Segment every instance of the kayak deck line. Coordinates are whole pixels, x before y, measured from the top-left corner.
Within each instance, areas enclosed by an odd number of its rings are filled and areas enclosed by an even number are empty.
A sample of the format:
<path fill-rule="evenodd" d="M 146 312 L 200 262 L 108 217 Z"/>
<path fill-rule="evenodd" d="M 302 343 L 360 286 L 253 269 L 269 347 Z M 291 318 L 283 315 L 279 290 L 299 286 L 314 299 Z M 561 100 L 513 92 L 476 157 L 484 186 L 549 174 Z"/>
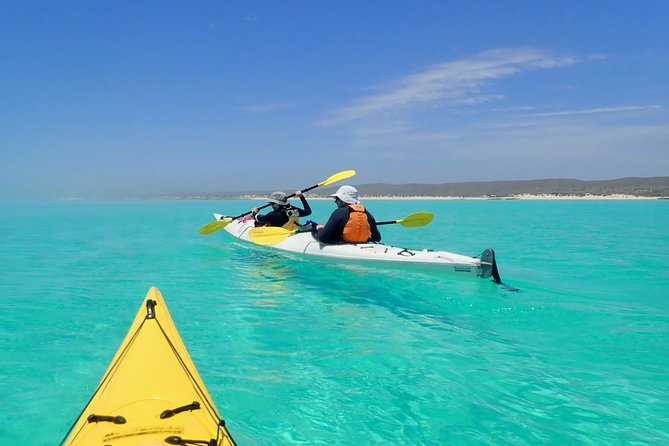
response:
<path fill-rule="evenodd" d="M 134 446 L 160 444 L 186 445 L 237 446 L 225 425 L 225 421 L 221 418 L 178 333 L 158 288 L 151 287 L 126 336 L 95 391 L 61 444 L 66 445 Z"/>

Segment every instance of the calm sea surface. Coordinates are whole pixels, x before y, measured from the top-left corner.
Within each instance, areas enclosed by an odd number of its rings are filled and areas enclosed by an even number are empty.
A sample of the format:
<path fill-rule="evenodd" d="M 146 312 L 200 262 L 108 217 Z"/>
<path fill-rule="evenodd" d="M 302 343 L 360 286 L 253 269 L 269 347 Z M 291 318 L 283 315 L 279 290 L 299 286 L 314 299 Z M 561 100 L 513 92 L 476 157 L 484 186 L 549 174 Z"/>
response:
<path fill-rule="evenodd" d="M 424 228 L 382 227 L 385 243 L 412 248 L 429 248 L 476 256 L 486 247 L 495 248 L 503 280 L 522 291 L 511 292 L 487 280 L 308 261 L 235 241 L 223 231 L 202 237 L 196 229 L 212 220 L 212 211 L 238 215 L 257 203 L 247 201 L 142 201 L 112 202 L 0 202 L 0 444 L 58 445 L 94 390 L 152 284 L 162 291 L 179 331 L 232 434 L 240 445 L 406 445 L 669 444 L 669 201 L 368 201 L 378 220 L 396 220 L 416 211 L 434 211 L 435 220 Z M 324 221 L 334 207 L 328 200 L 312 202 L 315 220 Z"/>

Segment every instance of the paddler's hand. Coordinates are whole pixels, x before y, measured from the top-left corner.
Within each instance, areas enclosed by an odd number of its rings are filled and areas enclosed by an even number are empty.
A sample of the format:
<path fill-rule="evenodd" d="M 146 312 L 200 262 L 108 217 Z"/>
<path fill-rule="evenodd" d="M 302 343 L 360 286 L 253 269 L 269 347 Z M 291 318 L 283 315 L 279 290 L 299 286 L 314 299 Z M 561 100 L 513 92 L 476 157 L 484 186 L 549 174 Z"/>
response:
<path fill-rule="evenodd" d="M 303 195 L 302 191 L 299 191 L 299 190 L 295 192 L 294 195 L 299 198 L 300 197 Z"/>
<path fill-rule="evenodd" d="M 257 214 L 258 212 L 258 208 L 253 208 L 252 211 L 253 214 Z"/>
<path fill-rule="evenodd" d="M 316 225 L 316 230 L 322 229 L 325 225 L 323 224 L 320 224 Z"/>

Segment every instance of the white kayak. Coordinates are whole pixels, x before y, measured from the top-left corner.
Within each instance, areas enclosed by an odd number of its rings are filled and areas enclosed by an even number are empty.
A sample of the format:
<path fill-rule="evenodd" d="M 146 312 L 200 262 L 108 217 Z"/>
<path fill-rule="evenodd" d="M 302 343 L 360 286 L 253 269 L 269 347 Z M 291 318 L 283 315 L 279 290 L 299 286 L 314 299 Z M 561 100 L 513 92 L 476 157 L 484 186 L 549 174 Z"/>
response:
<path fill-rule="evenodd" d="M 487 278 L 492 276 L 495 283 L 501 283 L 497 269 L 494 251 L 488 248 L 478 257 L 472 257 L 444 251 L 425 250 L 417 250 L 392 246 L 379 243 L 335 244 L 324 244 L 315 239 L 313 232 L 308 232 L 298 232 L 271 246 L 277 250 L 324 258 L 343 260 L 351 262 L 392 265 L 396 265 L 406 267 L 415 266 L 425 270 L 436 270 L 463 276 Z M 252 243 L 249 233 L 255 226 L 252 218 L 248 217 L 240 220 L 233 220 L 223 228 L 230 234 L 237 239 Z M 229 217 L 215 213 L 216 220 L 221 221 Z"/>

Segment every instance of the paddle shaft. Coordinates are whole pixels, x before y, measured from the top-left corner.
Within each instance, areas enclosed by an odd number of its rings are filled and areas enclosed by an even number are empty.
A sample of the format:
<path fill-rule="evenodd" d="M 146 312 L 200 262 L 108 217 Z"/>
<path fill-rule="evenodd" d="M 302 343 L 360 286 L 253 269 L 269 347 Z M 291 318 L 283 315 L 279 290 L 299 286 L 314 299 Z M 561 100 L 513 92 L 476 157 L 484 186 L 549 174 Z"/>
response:
<path fill-rule="evenodd" d="M 251 229 L 249 233 L 250 239 L 255 243 L 261 245 L 272 245 L 281 242 L 290 236 L 302 232 L 316 232 L 315 226 L 312 222 L 313 227 L 305 225 L 305 227 L 292 230 L 288 230 L 281 227 L 256 227 Z M 398 224 L 409 227 L 422 226 L 427 224 L 433 219 L 433 214 L 428 212 L 417 212 L 409 215 L 402 219 L 382 222 L 378 222 L 377 225 L 394 224 Z"/>
<path fill-rule="evenodd" d="M 343 171 L 333 175 L 324 181 L 310 187 L 303 189 L 300 191 L 302 194 L 318 187 L 330 184 L 334 182 L 343 180 L 352 176 L 356 173 L 354 170 L 349 170 L 347 171 Z M 252 213 L 252 211 L 248 211 L 238 216 L 231 218 L 234 220 L 241 218 L 248 215 Z M 260 210 L 269 207 L 272 203 L 268 203 L 256 209 Z M 286 200 L 287 200 L 297 195 L 293 193 L 286 196 Z"/>
<path fill-rule="evenodd" d="M 214 232 L 227 226 L 231 221 L 239 219 L 253 213 L 253 209 L 235 217 L 227 217 L 207 224 L 200 228 L 199 232 L 206 235 Z M 301 190 L 300 193 L 304 193 L 318 187 L 331 184 L 353 176 L 356 174 L 355 170 L 347 170 L 332 175 L 324 181 L 312 186 Z M 273 203 L 268 203 L 256 209 L 263 209 L 271 205 Z M 286 199 L 290 199 L 298 194 L 294 193 L 286 196 Z"/>
<path fill-rule="evenodd" d="M 434 216 L 431 212 L 416 212 L 407 216 L 402 219 L 382 222 L 377 222 L 377 225 L 395 224 L 399 224 L 403 226 L 411 227 L 422 226 L 429 224 L 432 220 Z"/>
<path fill-rule="evenodd" d="M 233 221 L 251 214 L 253 211 L 251 210 L 232 218 Z M 304 193 L 313 189 L 319 186 L 318 184 L 302 190 L 301 189 L 301 193 Z M 259 210 L 269 207 L 273 203 L 268 203 L 264 205 L 257 208 Z M 293 193 L 291 194 L 286 196 L 286 200 L 287 200 L 297 195 Z"/>

